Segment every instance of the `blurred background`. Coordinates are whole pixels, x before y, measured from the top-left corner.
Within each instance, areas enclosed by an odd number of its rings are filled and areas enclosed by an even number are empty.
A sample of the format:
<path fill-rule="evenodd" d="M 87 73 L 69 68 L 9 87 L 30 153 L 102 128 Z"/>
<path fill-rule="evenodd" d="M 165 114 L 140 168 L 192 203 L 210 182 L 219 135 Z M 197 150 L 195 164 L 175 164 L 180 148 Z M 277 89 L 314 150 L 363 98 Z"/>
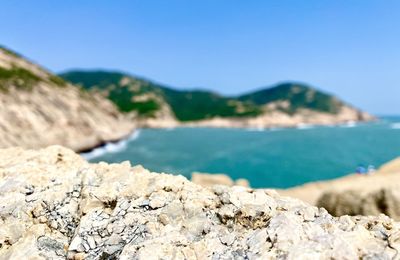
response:
<path fill-rule="evenodd" d="M 120 162 L 128 159 L 133 164 L 141 164 L 153 171 L 181 174 L 190 178 L 193 172 L 226 174 L 234 180 L 245 178 L 252 187 L 273 187 L 286 188 L 314 181 L 336 178 L 356 171 L 360 173 L 372 172 L 386 162 L 399 156 L 400 142 L 399 70 L 400 66 L 399 1 L 393 1 L 187 1 L 17 1 L 2 1 L 0 12 L 3 24 L 0 35 L 0 107 L 0 144 L 2 148 L 16 146 L 39 148 L 54 144 L 64 145 L 80 153 L 90 161 Z"/>
<path fill-rule="evenodd" d="M 20 52 L 57 73 L 74 68 L 105 68 L 124 71 L 182 89 L 200 87 L 215 90 L 224 94 L 239 94 L 264 86 L 287 80 L 307 82 L 339 96 L 374 114 L 400 114 L 396 98 L 399 94 L 399 80 L 397 76 L 400 59 L 397 48 L 400 38 L 397 32 L 399 24 L 397 17 L 400 7 L 397 1 L 292 1 L 255 1 L 249 2 L 211 1 L 120 1 L 116 5 L 106 1 L 79 1 L 59 2 L 38 0 L 34 3 L 30 1 L 4 1 L 0 13 L 5 23 L 1 36 L 3 44 Z"/>

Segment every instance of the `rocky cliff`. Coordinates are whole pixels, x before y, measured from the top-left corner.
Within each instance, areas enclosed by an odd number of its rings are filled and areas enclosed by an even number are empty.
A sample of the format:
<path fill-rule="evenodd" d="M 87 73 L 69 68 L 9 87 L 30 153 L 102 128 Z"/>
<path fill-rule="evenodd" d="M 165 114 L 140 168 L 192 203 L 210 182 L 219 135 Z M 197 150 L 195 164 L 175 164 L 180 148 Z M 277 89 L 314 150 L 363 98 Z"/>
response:
<path fill-rule="evenodd" d="M 378 217 L 332 217 L 326 210 L 314 207 L 295 199 L 280 196 L 272 190 L 253 190 L 241 187 L 216 186 L 205 188 L 192 183 L 181 176 L 152 173 L 139 166 L 131 167 L 127 162 L 120 164 L 90 164 L 73 152 L 57 145 L 41 150 L 24 150 L 17 148 L 0 150 L 0 259 L 7 259 L 154 259 L 365 259 L 397 259 L 400 246 L 400 224 L 382 215 Z"/>
<path fill-rule="evenodd" d="M 121 114 L 110 101 L 94 93 L 89 93 L 65 81 L 19 55 L 0 46 L 0 147 L 22 146 L 29 148 L 44 147 L 53 144 L 60 144 L 77 151 L 88 149 L 108 141 L 118 139 L 130 133 L 133 129 L 133 123 L 125 118 Z"/>

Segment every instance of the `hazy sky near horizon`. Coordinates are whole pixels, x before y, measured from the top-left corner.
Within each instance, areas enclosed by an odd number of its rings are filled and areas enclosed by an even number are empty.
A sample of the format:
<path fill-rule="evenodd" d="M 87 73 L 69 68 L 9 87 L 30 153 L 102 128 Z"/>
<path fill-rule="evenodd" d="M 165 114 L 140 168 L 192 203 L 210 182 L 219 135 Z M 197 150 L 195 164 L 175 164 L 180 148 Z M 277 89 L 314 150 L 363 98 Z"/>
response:
<path fill-rule="evenodd" d="M 211 89 L 224 94 L 239 94 L 283 81 L 301 81 L 334 94 L 355 105 L 376 114 L 400 114 L 400 1 L 360 0 L 307 0 L 244 1 L 226 0 L 110 1 L 102 0 L 92 1 L 6 0 L 1 2 L 0 15 L 2 23 L 0 30 L 0 43 L 18 52 L 55 72 L 59 72 L 74 68 L 99 68 L 121 70 L 178 88 L 191 88 L 198 87 Z"/>

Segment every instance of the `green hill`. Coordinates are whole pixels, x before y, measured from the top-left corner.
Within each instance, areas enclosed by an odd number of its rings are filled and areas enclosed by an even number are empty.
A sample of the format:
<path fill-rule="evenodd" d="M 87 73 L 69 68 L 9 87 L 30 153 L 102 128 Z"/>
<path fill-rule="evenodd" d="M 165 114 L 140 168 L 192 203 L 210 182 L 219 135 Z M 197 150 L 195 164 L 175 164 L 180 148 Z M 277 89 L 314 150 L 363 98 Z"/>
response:
<path fill-rule="evenodd" d="M 266 88 L 243 95 L 238 97 L 239 100 L 253 103 L 259 105 L 263 105 L 278 101 L 288 101 L 289 105 L 285 112 L 292 114 L 301 109 L 308 109 L 322 112 L 333 113 L 333 114 L 338 113 L 340 109 L 344 104 L 344 103 L 333 96 L 317 90 L 304 84 L 290 83 L 282 83 L 270 88 Z"/>
<path fill-rule="evenodd" d="M 279 106 L 275 108 L 289 114 L 293 114 L 300 109 L 306 109 L 336 114 L 345 104 L 333 96 L 322 92 L 303 84 L 291 83 L 282 83 L 270 88 L 266 88 L 236 97 L 226 97 L 210 91 L 202 90 L 178 90 L 144 79 L 131 76 L 120 72 L 98 71 L 70 71 L 59 75 L 64 79 L 78 85 L 86 89 L 103 93 L 118 106 L 121 111 L 126 112 L 136 111 L 141 116 L 153 116 L 157 110 L 164 105 L 168 105 L 171 109 L 178 120 L 183 121 L 201 120 L 218 116 L 221 117 L 248 117 L 260 115 L 266 111 L 266 106 L 281 101 L 288 103 L 288 106 Z"/>
<path fill-rule="evenodd" d="M 60 76 L 66 80 L 78 85 L 85 89 L 100 92 L 107 96 L 110 100 L 116 104 L 120 111 L 125 112 L 137 111 L 141 116 L 153 116 L 156 111 L 160 108 L 160 100 L 156 97 L 160 95 L 160 87 L 148 81 L 131 77 L 119 72 L 95 71 L 72 71 L 70 72 L 60 74 Z M 148 99 L 136 100 L 134 98 L 142 95 L 150 93 L 155 97 L 149 97 Z"/>
<path fill-rule="evenodd" d="M 167 102 L 171 107 L 177 118 L 182 121 L 200 120 L 217 116 L 224 117 L 235 117 L 254 116 L 262 113 L 260 107 L 249 102 L 243 102 L 236 99 L 224 97 L 214 92 L 201 90 L 187 91 L 179 91 L 171 89 L 163 89 L 164 95 Z"/>
<path fill-rule="evenodd" d="M 73 71 L 60 74 L 61 77 L 88 90 L 99 91 L 104 94 L 118 106 L 121 111 L 126 112 L 136 111 L 143 116 L 151 116 L 164 104 L 169 105 L 177 119 L 181 121 L 185 121 L 198 120 L 217 116 L 226 117 L 235 117 L 252 116 L 260 114 L 262 111 L 259 106 L 249 102 L 243 102 L 234 98 L 225 97 L 213 92 L 200 90 L 188 91 L 177 90 L 142 79 L 118 72 L 96 71 Z M 148 98 L 143 101 L 134 97 L 148 95 Z"/>

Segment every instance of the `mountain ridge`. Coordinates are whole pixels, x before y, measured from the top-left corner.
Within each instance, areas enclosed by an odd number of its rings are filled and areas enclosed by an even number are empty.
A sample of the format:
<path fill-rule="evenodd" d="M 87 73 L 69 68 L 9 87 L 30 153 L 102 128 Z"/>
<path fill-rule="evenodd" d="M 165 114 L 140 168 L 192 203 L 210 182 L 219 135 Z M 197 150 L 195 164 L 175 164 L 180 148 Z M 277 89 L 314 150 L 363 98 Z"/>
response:
<path fill-rule="evenodd" d="M 352 121 L 360 121 L 369 120 L 373 117 L 351 106 L 332 95 L 303 83 L 297 82 L 281 82 L 270 87 L 259 88 L 241 95 L 229 96 L 205 89 L 178 89 L 155 82 L 146 78 L 134 76 L 123 72 L 100 70 L 77 70 L 67 71 L 58 75 L 64 79 L 87 89 L 101 91 L 126 113 L 134 110 L 134 96 L 154 92 L 162 106 L 167 107 L 172 113 L 169 118 L 175 117 L 179 122 L 189 122 L 193 123 L 220 118 L 224 120 L 236 118 L 245 121 L 254 118 L 267 114 L 271 115 L 279 113 L 283 116 L 291 118 L 309 112 L 332 116 L 343 114 L 342 111 L 353 114 L 339 119 L 332 123 Z M 121 107 L 120 101 L 124 99 L 131 104 L 131 110 Z M 119 93 L 123 87 L 130 93 L 130 102 L 127 98 L 127 93 Z M 138 109 L 138 116 L 147 115 Z M 295 119 L 292 124 L 299 123 L 300 119 Z M 132 91 L 133 85 L 140 89 Z M 152 106 L 153 112 L 157 110 L 157 106 Z"/>

